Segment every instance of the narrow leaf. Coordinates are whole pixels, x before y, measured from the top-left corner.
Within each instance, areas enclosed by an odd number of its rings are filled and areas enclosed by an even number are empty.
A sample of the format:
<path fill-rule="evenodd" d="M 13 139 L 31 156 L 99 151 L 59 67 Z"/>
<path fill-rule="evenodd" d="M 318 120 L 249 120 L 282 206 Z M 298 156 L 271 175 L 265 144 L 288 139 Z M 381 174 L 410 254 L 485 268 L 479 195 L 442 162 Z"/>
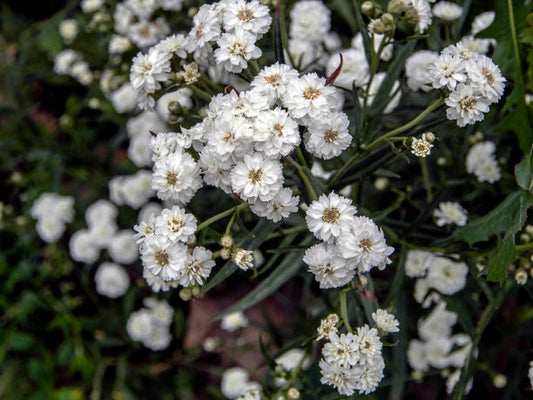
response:
<path fill-rule="evenodd" d="M 533 150 L 533 146 L 528 157 L 527 155 L 520 163 L 515 166 L 515 177 L 518 184 L 522 189 L 529 191 L 533 191 L 533 162 L 532 158 Z"/>
<path fill-rule="evenodd" d="M 492 281 L 498 281 L 500 282 L 504 280 L 506 275 L 507 269 L 517 256 L 517 251 L 514 244 L 514 239 L 513 235 L 508 235 L 498 246 L 492 255 L 488 273 L 487 280 Z"/>

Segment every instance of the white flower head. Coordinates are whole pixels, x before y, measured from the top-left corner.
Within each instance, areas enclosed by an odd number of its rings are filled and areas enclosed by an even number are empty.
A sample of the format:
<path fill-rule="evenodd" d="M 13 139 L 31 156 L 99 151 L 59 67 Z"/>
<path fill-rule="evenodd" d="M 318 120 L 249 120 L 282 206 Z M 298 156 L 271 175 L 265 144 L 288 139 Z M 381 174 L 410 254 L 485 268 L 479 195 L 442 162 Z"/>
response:
<path fill-rule="evenodd" d="M 274 197 L 273 199 L 267 202 L 257 199 L 254 204 L 250 204 L 250 208 L 257 216 L 264 217 L 274 222 L 278 222 L 285 218 L 289 217 L 291 213 L 298 212 L 299 196 L 293 196 L 291 188 L 282 188 Z"/>
<path fill-rule="evenodd" d="M 298 78 L 298 71 L 287 65 L 276 63 L 267 67 L 263 68 L 251 83 L 251 87 L 255 89 L 257 94 L 268 99 L 268 103 L 272 105 L 284 96 L 290 84 L 293 80 Z"/>
<path fill-rule="evenodd" d="M 358 337 L 352 333 L 340 334 L 332 333 L 328 338 L 328 343 L 327 341 L 322 350 L 323 357 L 328 363 L 346 367 L 349 366 L 354 366 L 360 361 L 359 344 Z"/>
<path fill-rule="evenodd" d="M 458 226 L 462 226 L 466 225 L 468 219 L 467 212 L 459 203 L 455 202 L 441 202 L 438 208 L 433 211 L 433 215 L 436 219 L 436 225 L 440 227 L 449 224 L 454 224 Z"/>
<path fill-rule="evenodd" d="M 464 60 L 457 56 L 447 53 L 441 55 L 434 63 L 430 65 L 429 69 L 433 86 L 433 87 L 438 88 L 446 87 L 450 90 L 454 90 L 458 83 L 465 82 L 467 78 L 465 68 L 466 64 Z"/>
<path fill-rule="evenodd" d="M 361 216 L 355 217 L 352 223 L 345 227 L 338 241 L 340 251 L 343 257 L 348 258 L 353 258 L 361 272 L 367 272 L 374 267 L 382 269 L 391 262 L 389 257 L 395 249 L 387 245 L 383 232 L 370 218 Z"/>
<path fill-rule="evenodd" d="M 454 261 L 442 256 L 433 257 L 432 263 L 428 270 L 427 279 L 429 286 L 434 289 L 445 295 L 453 295 L 465 287 L 466 283 L 466 278 L 468 271 L 468 267 L 464 262 Z"/>
<path fill-rule="evenodd" d="M 232 332 L 244 327 L 248 326 L 248 320 L 241 310 L 231 313 L 222 318 L 221 324 L 221 328 L 228 331 Z"/>
<path fill-rule="evenodd" d="M 144 268 L 150 271 L 152 274 L 157 275 L 164 281 L 178 280 L 182 276 L 190 257 L 186 246 L 181 243 L 172 243 L 163 241 L 156 236 L 151 237 L 146 237 L 141 248 L 141 258 Z"/>
<path fill-rule="evenodd" d="M 251 59 L 256 59 L 260 57 L 262 53 L 260 49 L 255 44 L 257 37 L 253 34 L 241 29 L 236 29 L 235 32 L 228 33 L 224 33 L 217 42 L 219 47 L 215 50 L 214 55 L 217 63 L 222 63 L 228 72 L 238 73 L 247 67 L 248 61 Z"/>
<path fill-rule="evenodd" d="M 255 133 L 254 134 L 255 148 L 267 156 L 276 158 L 288 156 L 298 144 L 299 145 L 301 141 L 297 123 L 290 117 L 286 111 L 278 107 L 273 110 L 269 110 L 260 112 L 254 122 Z"/>
<path fill-rule="evenodd" d="M 223 24 L 226 31 L 230 31 L 239 29 L 243 29 L 251 32 L 256 35 L 262 35 L 269 31 L 272 20 L 270 15 L 268 6 L 261 4 L 257 0 L 253 0 L 248 2 L 244 0 L 234 0 L 226 3 L 223 12 Z"/>
<path fill-rule="evenodd" d="M 306 220 L 309 230 L 319 239 L 330 243 L 341 235 L 341 230 L 353 224 L 357 209 L 352 204 L 351 200 L 338 195 L 334 191 L 327 195 L 324 194 L 320 196 L 318 200 L 312 202 L 307 211 L 306 216 Z"/>
<path fill-rule="evenodd" d="M 305 142 L 305 146 L 308 151 L 317 157 L 323 159 L 330 159 L 339 155 L 348 148 L 352 141 L 352 137 L 348 130 L 349 122 L 347 115 L 342 112 L 333 112 L 325 120 L 313 122 L 309 127 L 308 134 Z"/>
<path fill-rule="evenodd" d="M 180 284 L 185 287 L 196 285 L 202 285 L 209 276 L 213 267 L 214 267 L 216 263 L 212 258 L 212 252 L 204 247 L 198 246 L 195 247 L 190 255 L 188 262 L 180 278 Z"/>
<path fill-rule="evenodd" d="M 381 331 L 385 333 L 395 332 L 399 332 L 399 321 L 395 317 L 395 316 L 387 311 L 382 309 L 379 309 L 372 313 L 372 318 L 376 324 L 376 327 Z"/>
<path fill-rule="evenodd" d="M 309 266 L 309 271 L 315 275 L 315 279 L 319 282 L 321 289 L 335 288 L 344 286 L 354 278 L 355 272 L 355 265 L 349 260 L 341 257 L 333 244 L 319 243 L 307 249 L 302 260 Z"/>
<path fill-rule="evenodd" d="M 130 81 L 134 89 L 148 93 L 152 93 L 161 87 L 160 82 L 168 79 L 171 69 L 170 62 L 171 54 L 161 52 L 155 48 L 151 48 L 146 55 L 141 52 L 139 52 L 133 60 L 130 75 Z"/>
<path fill-rule="evenodd" d="M 99 266 L 94 278 L 95 280 L 97 293 L 110 298 L 116 298 L 121 296 L 126 292 L 130 285 L 129 276 L 123 267 L 117 264 L 106 262 Z"/>
<path fill-rule="evenodd" d="M 155 233 L 164 240 L 168 240 L 172 242 L 180 241 L 186 243 L 192 234 L 193 236 L 197 227 L 197 222 L 195 216 L 188 213 L 183 209 L 177 206 L 173 206 L 172 208 L 163 210 L 161 214 L 155 219 Z"/>
<path fill-rule="evenodd" d="M 231 183 L 233 191 L 245 200 L 253 200 L 257 198 L 263 201 L 271 201 L 281 189 L 283 182 L 283 176 L 280 161 L 264 158 L 259 152 L 251 155 L 245 155 L 243 160 L 235 165 L 230 175 Z"/>
<path fill-rule="evenodd" d="M 450 22 L 455 20 L 461 17 L 463 13 L 463 8 L 457 4 L 446 1 L 440 1 L 435 4 L 432 11 L 434 16 L 439 18 L 444 21 Z"/>
<path fill-rule="evenodd" d="M 484 119 L 484 114 L 488 112 L 491 101 L 483 96 L 478 88 L 472 85 L 459 84 L 455 90 L 448 97 L 445 102 L 448 107 L 446 111 L 447 118 L 451 120 L 457 120 L 457 126 L 462 127 L 480 121 Z"/>
<path fill-rule="evenodd" d="M 405 272 L 406 276 L 413 277 L 422 277 L 426 275 L 428 269 L 432 263 L 433 257 L 434 257 L 433 253 L 428 252 L 420 250 L 409 250 L 405 262 Z"/>

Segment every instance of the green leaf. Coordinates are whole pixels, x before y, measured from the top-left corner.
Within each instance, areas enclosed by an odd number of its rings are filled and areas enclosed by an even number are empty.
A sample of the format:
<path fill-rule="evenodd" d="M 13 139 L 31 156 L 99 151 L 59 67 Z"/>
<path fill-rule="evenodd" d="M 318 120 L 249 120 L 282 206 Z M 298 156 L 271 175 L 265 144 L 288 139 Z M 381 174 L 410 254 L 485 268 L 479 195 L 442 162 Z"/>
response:
<path fill-rule="evenodd" d="M 492 235 L 496 235 L 507 231 L 515 233 L 521 228 L 526 219 L 526 212 L 533 200 L 531 193 L 520 190 L 508 195 L 505 200 L 490 212 L 484 216 L 470 222 L 464 227 L 459 229 L 454 232 L 453 236 L 470 244 L 488 240 Z"/>
<path fill-rule="evenodd" d="M 271 232 L 279 226 L 279 224 L 275 224 L 263 218 L 258 223 L 252 231 L 253 237 L 244 241 L 241 247 L 247 249 L 253 250 L 259 247 Z M 234 273 L 238 268 L 232 261 L 228 261 L 202 288 L 200 295 L 203 295 L 213 288 L 218 285 Z"/>
<path fill-rule="evenodd" d="M 520 163 L 515 166 L 515 177 L 518 184 L 522 189 L 532 192 L 533 190 L 533 161 L 532 157 L 533 153 L 533 145 L 530 152 Z"/>
<path fill-rule="evenodd" d="M 508 235 L 498 246 L 492 255 L 488 273 L 487 280 L 492 281 L 497 281 L 501 282 L 505 279 L 506 273 L 508 268 L 517 256 L 517 251 L 514 242 L 514 235 Z"/>
<path fill-rule="evenodd" d="M 333 9 L 335 9 L 338 13 L 349 25 L 353 33 L 357 32 L 357 23 L 354 10 L 352 6 L 351 1 L 339 0 L 333 0 L 331 5 Z"/>
<path fill-rule="evenodd" d="M 299 249 L 293 251 L 287 255 L 274 271 L 255 288 L 240 300 L 212 318 L 212 321 L 216 321 L 233 312 L 245 310 L 256 304 L 264 299 L 274 292 L 298 272 L 302 264 L 302 259 L 305 249 Z M 306 247 L 311 242 L 312 238 L 308 237 L 299 244 Z"/>
<path fill-rule="evenodd" d="M 32 336 L 26 333 L 20 332 L 15 332 L 10 335 L 10 349 L 17 351 L 23 351 L 28 349 L 34 344 L 34 340 Z"/>

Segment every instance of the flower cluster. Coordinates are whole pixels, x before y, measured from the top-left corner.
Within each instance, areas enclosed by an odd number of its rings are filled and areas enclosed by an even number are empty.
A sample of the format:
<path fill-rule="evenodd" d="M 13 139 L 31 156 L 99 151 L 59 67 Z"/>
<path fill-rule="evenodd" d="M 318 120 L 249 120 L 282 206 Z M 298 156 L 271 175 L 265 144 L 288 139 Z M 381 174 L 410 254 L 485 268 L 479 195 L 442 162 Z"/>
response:
<path fill-rule="evenodd" d="M 249 374 L 245 369 L 238 367 L 233 367 L 224 371 L 221 382 L 221 390 L 224 396 L 225 396 L 229 399 L 250 400 L 257 398 L 259 400 L 260 396 L 261 387 L 259 383 L 254 381 L 249 381 Z"/>
<path fill-rule="evenodd" d="M 48 243 L 52 243 L 59 240 L 66 228 L 65 224 L 71 222 L 74 216 L 74 199 L 69 196 L 63 196 L 53 193 L 42 193 L 34 202 L 30 211 L 30 215 L 37 220 L 36 227 L 36 231 L 41 239 Z"/>
<path fill-rule="evenodd" d="M 170 326 L 172 322 L 174 312 L 172 307 L 164 300 L 157 300 L 153 298 L 146 298 L 143 302 L 145 307 L 137 311 L 131 313 L 128 319 L 126 327 L 128 333 L 132 340 L 140 342 L 146 347 L 154 351 L 158 351 L 166 349 L 169 345 L 172 338 L 170 331 Z"/>
<path fill-rule="evenodd" d="M 458 317 L 456 313 L 446 310 L 446 303 L 440 300 L 428 316 L 420 321 L 418 325 L 418 333 L 421 339 L 412 339 L 409 343 L 407 354 L 408 361 L 412 369 L 421 373 L 429 371 L 430 367 L 438 369 L 444 369 L 452 367 L 457 369 L 449 375 L 446 384 L 447 393 L 450 394 L 459 380 L 461 370 L 472 350 L 472 340 L 469 335 L 462 333 L 453 334 L 452 330 L 457 321 Z"/>
<path fill-rule="evenodd" d="M 467 155 L 465 162 L 467 172 L 475 175 L 479 182 L 484 182 L 493 183 L 497 181 L 501 178 L 501 172 L 495 157 L 495 143 L 488 141 L 475 144 L 471 147 Z"/>
<path fill-rule="evenodd" d="M 365 273 L 376 267 L 382 269 L 391 262 L 389 258 L 394 249 L 386 244 L 383 232 L 370 218 L 362 216 L 356 216 L 357 210 L 348 199 L 332 192 L 328 195 L 323 195 L 309 206 L 306 216 L 307 227 L 322 242 L 311 247 L 306 251 L 303 259 L 323 289 L 342 287 L 351 281 L 357 273 Z"/>
<path fill-rule="evenodd" d="M 463 262 L 453 260 L 447 257 L 420 250 L 410 250 L 407 255 L 405 266 L 405 274 L 410 277 L 414 277 L 418 278 L 415 286 L 415 299 L 426 307 L 428 307 L 431 301 L 440 299 L 439 293 L 433 293 L 427 296 L 430 289 L 433 289 L 444 295 L 454 295 L 465 287 L 468 270 L 467 265 Z"/>
<path fill-rule="evenodd" d="M 228 72 L 238 73 L 247 67 L 249 61 L 260 57 L 263 52 L 254 44 L 269 30 L 272 20 L 268 7 L 260 4 L 257 0 L 247 2 L 243 0 L 229 0 L 201 6 L 193 18 L 193 26 L 187 35 L 179 33 L 172 35 L 149 49 L 147 53 L 139 52 L 133 60 L 130 75 L 130 81 L 136 93 L 142 108 L 153 109 L 155 104 L 154 93 L 162 87 L 162 83 L 172 78 L 170 73 L 175 72 L 187 83 L 194 83 L 198 78 L 198 68 L 186 61 L 191 53 L 195 63 L 205 69 L 210 65 L 219 64 Z M 180 65 L 180 72 L 173 70 L 173 65 Z M 190 74 L 196 75 L 193 79 Z"/>
<path fill-rule="evenodd" d="M 372 316 L 377 328 L 370 328 L 367 324 L 357 328 L 357 333 L 338 333 L 329 320 L 322 321 L 319 333 L 324 333 L 323 327 L 327 325 L 329 332 L 326 342 L 322 350 L 323 357 L 319 363 L 322 376 L 320 382 L 335 387 L 341 395 L 350 396 L 357 390 L 361 394 L 367 394 L 374 391 L 383 377 L 383 372 L 385 365 L 382 354 L 382 343 L 380 339 L 380 334 L 385 335 L 389 333 L 398 331 L 398 322 L 393 315 L 384 310 L 378 309 Z"/>
<path fill-rule="evenodd" d="M 456 44 L 446 47 L 435 61 L 429 67 L 430 79 L 434 88 L 446 88 L 451 92 L 445 101 L 448 107 L 446 111 L 447 118 L 451 120 L 457 120 L 457 125 L 460 127 L 480 121 L 484 119 L 484 114 L 488 112 L 490 104 L 498 102 L 503 93 L 505 79 L 501 74 L 499 67 L 488 57 L 468 47 L 464 40 Z"/>
<path fill-rule="evenodd" d="M 97 261 L 100 256 L 100 251 L 106 249 L 114 262 L 121 264 L 130 264 L 138 259 L 138 253 L 134 238 L 134 232 L 130 230 L 119 230 L 116 221 L 118 211 L 115 205 L 108 201 L 102 199 L 89 206 L 86 212 L 85 217 L 89 229 L 83 229 L 76 232 L 71 236 L 69 245 L 70 249 L 70 255 L 75 261 L 87 263 L 93 263 Z"/>

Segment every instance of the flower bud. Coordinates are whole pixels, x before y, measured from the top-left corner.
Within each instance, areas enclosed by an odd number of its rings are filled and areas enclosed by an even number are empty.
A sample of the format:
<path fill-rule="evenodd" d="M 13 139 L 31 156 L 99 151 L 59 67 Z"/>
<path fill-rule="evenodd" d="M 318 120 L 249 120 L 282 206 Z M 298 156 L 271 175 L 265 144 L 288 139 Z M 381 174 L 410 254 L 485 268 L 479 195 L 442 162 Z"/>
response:
<path fill-rule="evenodd" d="M 361 6 L 361 11 L 364 15 L 368 15 L 368 16 L 372 15 L 374 10 L 374 6 L 372 2 L 370 1 L 365 1 Z"/>

